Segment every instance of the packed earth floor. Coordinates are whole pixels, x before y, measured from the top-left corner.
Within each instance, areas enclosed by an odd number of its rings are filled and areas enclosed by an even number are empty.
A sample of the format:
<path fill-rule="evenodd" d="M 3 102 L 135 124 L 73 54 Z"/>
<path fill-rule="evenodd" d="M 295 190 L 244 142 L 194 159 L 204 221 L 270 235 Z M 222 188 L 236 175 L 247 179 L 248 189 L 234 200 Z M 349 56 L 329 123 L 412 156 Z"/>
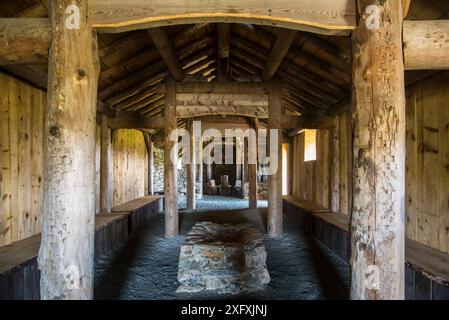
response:
<path fill-rule="evenodd" d="M 194 211 L 180 211 L 180 236 L 168 239 L 164 238 L 164 215 L 160 214 L 150 225 L 136 233 L 125 243 L 97 260 L 95 268 L 95 299 L 272 299 L 348 299 L 350 277 L 348 264 L 316 240 L 302 233 L 301 229 L 288 218 L 284 216 L 284 235 L 280 238 L 270 238 L 266 233 L 266 201 L 259 201 L 260 209 L 252 210 L 247 209 L 248 204 L 247 200 L 215 196 L 204 196 L 197 204 L 198 209 Z M 242 293 L 236 296 L 226 296 L 204 292 L 193 294 L 180 294 L 175 292 L 178 287 L 177 277 L 180 248 L 188 231 L 197 221 L 210 221 L 220 223 L 251 223 L 264 234 L 264 242 L 267 252 L 267 265 L 272 281 L 262 290 L 251 293 Z"/>

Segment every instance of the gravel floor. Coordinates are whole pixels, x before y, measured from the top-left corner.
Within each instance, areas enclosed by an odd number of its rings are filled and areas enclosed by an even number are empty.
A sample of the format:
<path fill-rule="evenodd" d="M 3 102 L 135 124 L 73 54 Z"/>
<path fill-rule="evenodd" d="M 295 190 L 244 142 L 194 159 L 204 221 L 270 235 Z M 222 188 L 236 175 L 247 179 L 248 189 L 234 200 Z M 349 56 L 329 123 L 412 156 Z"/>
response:
<path fill-rule="evenodd" d="M 176 279 L 180 245 L 184 240 L 186 234 L 197 221 L 205 221 L 235 223 L 250 222 L 264 233 L 266 229 L 266 201 L 261 201 L 258 206 L 263 209 L 247 210 L 247 201 L 233 198 L 205 196 L 198 204 L 198 209 L 192 212 L 188 211 L 180 212 L 181 235 L 170 239 L 164 238 L 164 218 L 163 213 L 155 219 L 154 223 L 135 234 L 124 244 L 97 260 L 95 268 L 95 299 L 250 299 L 344 299 L 348 298 L 349 276 L 349 265 L 325 247 L 311 238 L 304 235 L 288 218 L 284 218 L 284 236 L 274 240 L 265 234 L 264 241 L 268 255 L 267 264 L 271 279 L 270 284 L 264 289 L 255 293 L 235 296 L 221 296 L 208 293 L 192 294 L 179 294 L 175 292 L 179 284 Z"/>

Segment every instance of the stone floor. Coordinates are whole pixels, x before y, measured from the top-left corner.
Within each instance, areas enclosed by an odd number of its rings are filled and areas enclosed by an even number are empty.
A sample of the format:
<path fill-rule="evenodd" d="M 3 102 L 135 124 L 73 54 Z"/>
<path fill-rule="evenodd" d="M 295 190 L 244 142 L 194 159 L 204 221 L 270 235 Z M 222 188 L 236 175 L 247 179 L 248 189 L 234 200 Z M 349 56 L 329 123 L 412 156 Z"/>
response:
<path fill-rule="evenodd" d="M 219 296 L 208 293 L 190 294 L 180 294 L 175 292 L 179 285 L 176 279 L 180 247 L 191 227 L 198 221 L 210 221 L 220 223 L 251 223 L 262 232 L 266 233 L 266 209 L 251 210 L 245 209 L 247 201 L 240 199 L 205 196 L 198 204 L 198 210 L 193 212 L 187 211 L 180 212 L 181 236 L 169 239 L 164 239 L 164 218 L 162 214 L 154 220 L 153 224 L 135 234 L 124 244 L 98 260 L 95 269 L 95 299 L 214 299 L 218 298 L 243 299 L 342 299 L 348 298 L 349 274 L 349 266 L 341 259 L 321 244 L 303 234 L 288 218 L 284 218 L 284 236 L 276 240 L 265 235 L 264 240 L 267 251 L 267 265 L 271 278 L 270 284 L 264 289 L 255 293 L 232 296 Z M 260 207 L 266 206 L 266 202 L 261 202 Z"/>

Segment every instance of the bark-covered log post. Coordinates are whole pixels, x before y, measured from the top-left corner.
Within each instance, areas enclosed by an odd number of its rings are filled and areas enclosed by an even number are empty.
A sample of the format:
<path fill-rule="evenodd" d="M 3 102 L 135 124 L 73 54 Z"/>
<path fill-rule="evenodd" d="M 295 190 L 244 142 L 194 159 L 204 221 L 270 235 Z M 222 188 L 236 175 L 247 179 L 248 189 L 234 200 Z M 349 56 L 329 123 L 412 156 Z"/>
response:
<path fill-rule="evenodd" d="M 105 114 L 101 114 L 101 131 L 100 172 L 100 213 L 107 213 L 111 212 L 112 198 L 112 184 L 111 177 L 112 179 L 111 170 L 111 137 L 110 130 L 108 126 L 108 118 Z"/>
<path fill-rule="evenodd" d="M 405 173 L 405 104 L 404 67 L 402 45 L 402 28 L 403 14 L 402 1 L 392 0 L 381 1 L 367 0 L 359 2 L 358 26 L 353 35 L 353 160 L 353 195 L 351 221 L 351 267 L 352 271 L 351 292 L 351 299 L 404 299 L 404 275 Z"/>
<path fill-rule="evenodd" d="M 177 129 L 176 106 L 176 81 L 171 77 L 166 78 L 166 87 L 164 113 L 165 121 L 165 145 L 164 168 L 164 188 L 165 210 L 165 233 L 166 237 L 172 237 L 178 235 L 179 231 L 179 224 L 177 200 L 177 168 L 178 154 L 177 141 L 172 141 L 171 134 Z"/>
<path fill-rule="evenodd" d="M 187 209 L 194 210 L 196 207 L 196 158 L 195 141 L 195 137 L 193 127 L 193 120 L 190 120 L 187 125 L 187 129 L 189 136 L 190 141 L 189 145 L 190 151 L 189 153 L 190 157 L 190 163 L 187 164 L 187 196 L 186 194 L 187 202 Z"/>
<path fill-rule="evenodd" d="M 148 194 L 153 196 L 154 192 L 154 143 L 153 143 L 151 135 L 149 136 L 148 153 Z"/>
<path fill-rule="evenodd" d="M 154 144 L 152 136 L 148 133 L 143 133 L 146 146 L 146 148 L 148 156 L 148 194 L 153 196 L 154 192 Z"/>
<path fill-rule="evenodd" d="M 47 104 L 44 139 L 44 175 L 42 239 L 38 259 L 40 274 L 41 299 L 93 299 L 94 238 L 95 218 L 95 143 L 97 87 L 99 66 L 96 37 L 87 22 L 87 1 L 76 1 L 80 14 L 73 17 L 79 20 L 79 29 L 73 29 L 65 10 L 74 2 L 70 0 L 55 0 L 51 2 L 49 14 L 51 21 L 53 37 L 49 57 Z"/>
<path fill-rule="evenodd" d="M 268 174 L 268 232 L 271 236 L 278 237 L 282 235 L 283 220 L 282 205 L 282 87 L 280 83 L 272 83 L 269 88 L 269 104 L 268 108 L 269 112 L 268 123 L 268 137 L 271 137 L 270 130 L 277 130 L 277 135 L 275 144 L 277 144 L 277 170 L 272 174 Z M 272 154 L 269 154 L 270 158 L 273 159 Z M 270 163 L 270 167 L 274 164 Z M 272 144 L 270 140 L 269 145 Z"/>
<path fill-rule="evenodd" d="M 258 190 L 257 179 L 257 166 L 258 166 L 257 162 L 258 156 L 257 157 L 258 150 L 257 141 L 257 135 L 259 127 L 258 123 L 258 119 L 254 119 L 251 123 L 251 129 L 255 130 L 256 134 L 256 146 L 252 143 L 247 142 L 248 149 L 247 153 L 248 165 L 248 182 L 249 180 L 248 189 L 249 209 L 256 209 L 257 207 Z M 255 156 L 250 157 L 249 154 L 253 154 Z M 253 150 L 249 150 L 250 147 Z"/>

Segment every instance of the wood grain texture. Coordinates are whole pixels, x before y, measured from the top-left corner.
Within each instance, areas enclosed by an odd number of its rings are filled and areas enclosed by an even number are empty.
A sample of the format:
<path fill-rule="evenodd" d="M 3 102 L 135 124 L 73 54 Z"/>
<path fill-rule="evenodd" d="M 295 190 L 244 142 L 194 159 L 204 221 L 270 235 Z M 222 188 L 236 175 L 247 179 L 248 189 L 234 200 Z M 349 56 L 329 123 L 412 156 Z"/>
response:
<path fill-rule="evenodd" d="M 346 34 L 355 28 L 355 2 L 348 0 L 335 0 L 331 2 L 324 0 L 284 0 L 275 2 L 268 0 L 255 1 L 251 0 L 244 0 L 237 2 L 229 0 L 216 1 L 210 0 L 168 1 L 156 0 L 90 0 L 89 5 L 89 11 L 90 23 L 96 28 L 104 32 L 119 32 L 158 26 L 207 22 L 247 23 L 272 25 L 274 24 L 281 27 L 327 34 Z"/>
<path fill-rule="evenodd" d="M 111 132 L 108 126 L 108 117 L 102 113 L 100 123 L 101 121 L 101 133 L 100 172 L 100 213 L 107 213 L 111 211 L 112 201 L 112 179 L 111 146 Z"/>
<path fill-rule="evenodd" d="M 176 114 L 176 83 L 174 79 L 169 76 L 166 80 L 166 86 L 164 113 L 165 123 L 164 133 L 165 135 L 164 178 L 165 211 L 165 233 L 166 237 L 172 237 L 178 235 L 179 231 L 179 222 L 177 200 L 177 187 L 176 183 L 177 177 L 177 167 L 178 155 L 177 144 L 171 140 L 171 135 L 177 127 Z"/>
<path fill-rule="evenodd" d="M 0 72 L 0 91 L 2 92 L 0 100 L 0 114 L 1 136 L 0 161 L 1 166 L 0 193 L 3 201 L 0 207 L 0 246 L 35 235 L 40 232 L 42 198 L 43 150 L 42 136 L 43 136 L 45 105 L 46 96 L 45 92 L 31 87 L 27 84 Z"/>
<path fill-rule="evenodd" d="M 359 0 L 358 5 L 360 10 L 358 27 L 353 35 L 353 110 L 352 114 L 353 122 L 353 197 L 351 217 L 351 299 L 404 299 L 404 289 L 405 181 L 405 93 L 402 39 L 402 22 L 403 18 L 402 1 L 393 1 Z M 367 15 L 364 10 L 370 5 L 375 5 L 379 8 L 381 28 L 377 30 L 371 30 L 366 27 Z M 376 271 L 374 280 L 372 270 Z"/>
<path fill-rule="evenodd" d="M 276 73 L 283 60 L 289 49 L 296 37 L 297 33 L 295 30 L 281 29 L 273 45 L 273 47 L 269 55 L 262 74 L 262 79 L 266 81 L 271 80 Z"/>
<path fill-rule="evenodd" d="M 48 53 L 52 34 L 49 20 L 45 18 L 0 18 L 0 66 L 4 66 L 16 64 L 46 63 L 48 58 Z"/>
<path fill-rule="evenodd" d="M 282 85 L 278 83 L 275 83 L 270 86 L 269 103 L 269 114 L 267 127 L 270 140 L 272 136 L 270 130 L 277 130 L 277 135 L 275 135 L 276 142 L 270 141 L 270 149 L 275 143 L 277 146 L 277 154 L 276 156 L 270 153 L 270 166 L 277 166 L 276 171 L 268 175 L 268 205 L 267 228 L 270 235 L 274 237 L 278 237 L 282 235 L 283 229 L 282 195 Z M 273 158 L 278 162 L 274 164 Z"/>
<path fill-rule="evenodd" d="M 148 164 L 146 147 L 142 132 L 135 130 L 130 130 L 120 129 L 113 132 L 112 145 L 112 161 L 113 167 L 112 190 L 112 205 L 113 207 L 146 195 L 147 191 L 147 176 Z"/>
<path fill-rule="evenodd" d="M 404 58 L 406 70 L 449 70 L 449 20 L 440 20 L 438 21 L 404 21 L 403 30 L 404 37 L 403 41 L 404 47 Z"/>
<path fill-rule="evenodd" d="M 51 2 L 50 11 L 53 38 L 49 56 L 47 107 L 45 122 L 46 126 L 44 137 L 44 187 L 42 241 L 38 259 L 39 268 L 41 272 L 41 295 L 43 299 L 92 299 L 93 295 L 94 225 L 95 209 L 95 146 L 97 95 L 97 86 L 99 70 L 97 39 L 87 22 L 87 2 L 79 2 L 80 16 L 80 29 L 75 32 L 66 28 L 66 17 L 65 8 L 73 2 L 66 0 L 56 0 Z"/>
<path fill-rule="evenodd" d="M 449 77 L 447 73 L 441 73 L 421 81 L 408 88 L 407 111 L 407 120 L 406 193 L 407 235 L 410 239 L 444 252 L 449 253 L 449 195 L 448 191 L 449 171 L 448 141 L 449 125 L 448 107 L 449 95 Z"/>

